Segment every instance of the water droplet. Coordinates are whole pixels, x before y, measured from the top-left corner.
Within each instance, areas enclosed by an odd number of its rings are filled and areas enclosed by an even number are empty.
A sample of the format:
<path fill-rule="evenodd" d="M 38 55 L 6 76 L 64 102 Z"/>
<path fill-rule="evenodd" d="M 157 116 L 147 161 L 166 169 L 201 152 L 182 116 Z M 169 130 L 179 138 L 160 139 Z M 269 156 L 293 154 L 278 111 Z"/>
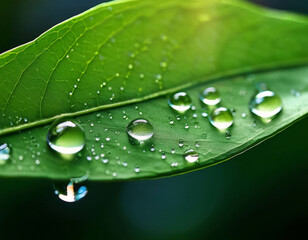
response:
<path fill-rule="evenodd" d="M 161 158 L 164 160 L 166 159 L 166 155 L 165 152 L 162 152 Z"/>
<path fill-rule="evenodd" d="M 198 153 L 194 150 L 190 149 L 191 150 L 187 150 L 184 154 L 184 156 L 185 160 L 189 162 L 189 163 L 193 163 L 197 161 L 198 161 L 199 157 Z"/>
<path fill-rule="evenodd" d="M 47 137 L 47 142 L 51 149 L 52 149 L 59 153 L 66 154 L 73 154 L 77 153 L 82 150 L 84 146 L 86 141 L 84 132 L 80 126 L 75 123 L 71 121 L 66 121 L 62 122 L 56 121 L 51 126 L 48 132 Z"/>
<path fill-rule="evenodd" d="M 230 139 L 232 135 L 231 134 L 229 131 L 226 131 L 225 135 L 226 139 Z"/>
<path fill-rule="evenodd" d="M 168 103 L 171 108 L 179 112 L 183 113 L 190 109 L 192 105 L 192 101 L 189 95 L 185 92 L 179 92 L 174 94 L 170 96 L 169 95 Z"/>
<path fill-rule="evenodd" d="M 271 91 L 267 90 L 259 92 L 251 101 L 250 104 L 250 108 L 251 112 L 260 117 L 265 119 L 269 119 L 273 117 L 279 113 L 282 109 L 282 103 L 281 99 L 278 95 Z"/>
<path fill-rule="evenodd" d="M 292 96 L 296 97 L 300 97 L 301 95 L 302 94 L 298 91 L 294 89 L 293 88 L 290 92 Z"/>
<path fill-rule="evenodd" d="M 175 149 L 173 147 L 171 150 L 172 155 L 173 154 L 175 153 Z"/>
<path fill-rule="evenodd" d="M 148 140 L 152 137 L 154 133 L 154 129 L 152 125 L 148 120 L 144 119 L 135 119 L 128 124 L 127 129 L 127 134 L 133 139 L 139 141 L 144 141 Z"/>
<path fill-rule="evenodd" d="M 179 163 L 175 162 L 173 162 L 169 165 L 171 165 L 171 167 L 178 167 Z"/>
<path fill-rule="evenodd" d="M 209 118 L 210 122 L 212 125 L 220 130 L 224 130 L 230 127 L 233 123 L 233 117 L 232 112 L 228 109 L 224 107 L 220 107 L 212 111 Z"/>
<path fill-rule="evenodd" d="M 161 62 L 160 65 L 162 68 L 166 68 L 168 65 L 168 63 L 166 62 Z"/>
<path fill-rule="evenodd" d="M 137 173 L 141 172 L 140 171 L 140 167 L 135 167 L 134 171 Z"/>
<path fill-rule="evenodd" d="M 208 118 L 208 113 L 204 112 L 201 113 L 202 117 L 206 118 L 207 116 Z"/>
<path fill-rule="evenodd" d="M 128 69 L 131 69 L 129 70 L 133 69 L 134 65 L 133 67 L 133 64 L 129 64 L 128 67 Z"/>
<path fill-rule="evenodd" d="M 1 145 L 0 148 L 0 165 L 3 165 L 4 164 L 9 160 L 10 156 L 10 149 L 6 143 L 5 143 Z"/>
<path fill-rule="evenodd" d="M 71 180 L 68 184 L 63 184 L 57 183 L 59 184 L 54 184 L 55 188 L 55 194 L 62 200 L 66 202 L 75 202 L 85 197 L 88 192 L 87 187 L 82 185 L 80 185 L 80 183 L 75 182 Z"/>
<path fill-rule="evenodd" d="M 219 92 L 214 87 L 210 87 L 205 89 L 199 95 L 201 101 L 205 104 L 210 106 L 217 105 L 221 100 Z"/>
<path fill-rule="evenodd" d="M 183 147 L 184 143 L 182 139 L 180 139 L 179 142 L 179 147 Z"/>
<path fill-rule="evenodd" d="M 247 116 L 247 114 L 246 113 L 242 113 L 241 117 L 242 115 L 242 118 L 246 118 Z"/>

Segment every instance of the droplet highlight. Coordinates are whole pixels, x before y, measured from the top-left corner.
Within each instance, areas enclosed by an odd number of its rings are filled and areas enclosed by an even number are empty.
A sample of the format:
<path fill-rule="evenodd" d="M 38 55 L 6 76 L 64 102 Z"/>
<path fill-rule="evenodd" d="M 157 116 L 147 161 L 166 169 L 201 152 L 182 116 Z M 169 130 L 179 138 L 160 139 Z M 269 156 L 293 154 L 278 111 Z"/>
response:
<path fill-rule="evenodd" d="M 82 185 L 79 183 L 72 181 L 71 181 L 67 184 L 54 184 L 55 189 L 55 193 L 62 201 L 69 202 L 75 202 L 83 198 L 87 195 L 88 191 L 86 186 Z"/>
<path fill-rule="evenodd" d="M 0 165 L 3 165 L 8 162 L 9 158 L 10 158 L 10 154 L 11 150 L 10 149 L 6 143 L 5 143 L 1 145 L 0 148 Z"/>
<path fill-rule="evenodd" d="M 198 161 L 199 157 L 199 155 L 195 150 L 191 149 L 189 150 L 188 150 L 184 153 L 184 157 L 186 161 L 190 163 L 194 163 Z"/>

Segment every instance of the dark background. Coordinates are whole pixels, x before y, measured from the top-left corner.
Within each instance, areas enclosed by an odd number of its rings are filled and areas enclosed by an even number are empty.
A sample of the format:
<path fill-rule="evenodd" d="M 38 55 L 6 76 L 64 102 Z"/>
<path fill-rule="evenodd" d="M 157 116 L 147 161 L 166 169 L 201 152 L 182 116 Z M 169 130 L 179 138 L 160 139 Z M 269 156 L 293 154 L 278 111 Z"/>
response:
<path fill-rule="evenodd" d="M 37 239 L 179 239 L 292 239 L 305 238 L 308 219 L 308 177 L 307 173 L 308 165 L 307 137 L 308 133 L 308 119 L 304 119 L 282 133 L 249 151 L 231 160 L 219 165 L 180 176 L 156 180 L 121 183 L 88 183 L 89 193 L 86 198 L 76 203 L 70 204 L 62 202 L 54 195 L 51 182 L 47 180 L 19 179 L 0 179 L 0 239 L 20 239 L 24 238 Z M 0 53 L 33 39 L 54 25 L 101 2 L 96 0 L 1 0 L 0 19 Z M 308 14 L 308 2 L 300 0 L 255 0 L 261 4 L 286 10 Z"/>

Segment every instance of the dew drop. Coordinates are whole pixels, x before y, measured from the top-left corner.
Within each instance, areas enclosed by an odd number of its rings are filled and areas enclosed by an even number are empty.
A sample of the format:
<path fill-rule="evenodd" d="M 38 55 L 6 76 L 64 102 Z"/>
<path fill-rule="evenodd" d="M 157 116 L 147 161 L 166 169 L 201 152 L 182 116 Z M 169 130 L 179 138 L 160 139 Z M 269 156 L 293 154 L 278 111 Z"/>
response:
<path fill-rule="evenodd" d="M 11 151 L 7 144 L 5 143 L 1 145 L 0 148 L 0 165 L 4 165 L 8 161 L 10 157 L 10 153 Z"/>
<path fill-rule="evenodd" d="M 170 96 L 169 95 L 168 102 L 169 106 L 173 109 L 181 113 L 183 113 L 190 109 L 192 105 L 192 101 L 189 95 L 185 92 L 179 92 L 174 94 Z"/>
<path fill-rule="evenodd" d="M 214 87 L 210 87 L 205 89 L 199 95 L 201 101 L 205 104 L 210 106 L 217 105 L 219 102 L 220 104 L 221 98 L 219 92 Z"/>
<path fill-rule="evenodd" d="M 141 172 L 140 171 L 140 167 L 135 167 L 134 171 L 137 173 Z"/>
<path fill-rule="evenodd" d="M 135 119 L 128 124 L 127 129 L 127 134 L 133 139 L 139 141 L 144 141 L 148 140 L 152 137 L 154 133 L 154 129 L 152 125 L 148 120 L 144 119 Z"/>
<path fill-rule="evenodd" d="M 129 64 L 128 67 L 128 69 L 131 69 L 129 70 L 133 69 L 134 66 L 131 64 Z"/>
<path fill-rule="evenodd" d="M 184 143 L 182 139 L 180 139 L 179 142 L 179 147 L 183 147 L 184 145 Z"/>
<path fill-rule="evenodd" d="M 198 153 L 194 150 L 190 149 L 191 150 L 187 150 L 184 154 L 184 157 L 186 161 L 190 163 L 194 163 L 194 162 L 198 161 L 199 157 Z"/>
<path fill-rule="evenodd" d="M 47 137 L 47 142 L 50 147 L 50 148 L 59 153 L 66 154 L 74 154 L 80 152 L 83 148 L 85 144 L 85 140 L 86 141 L 84 132 L 80 126 L 75 123 L 71 121 L 66 121 L 62 122 L 56 121 L 51 126 L 48 132 Z"/>
<path fill-rule="evenodd" d="M 60 183 L 54 184 L 55 189 L 55 193 L 62 201 L 69 202 L 75 202 L 83 198 L 87 195 L 88 191 L 86 186 L 79 184 L 81 183 L 76 183 L 73 181 L 71 181 L 67 184 Z"/>
<path fill-rule="evenodd" d="M 279 113 L 282 109 L 282 101 L 280 97 L 278 95 L 271 91 L 267 90 L 259 92 L 251 101 L 250 104 L 250 108 L 251 112 L 260 117 L 265 119 L 269 119 L 272 118 Z"/>
<path fill-rule="evenodd" d="M 231 134 L 229 131 L 226 131 L 225 135 L 226 139 L 230 139 L 232 135 Z"/>
<path fill-rule="evenodd" d="M 233 123 L 233 117 L 232 112 L 228 109 L 224 107 L 220 107 L 212 111 L 209 117 L 209 120 L 211 124 L 215 127 L 220 130 L 224 130 L 230 127 Z"/>

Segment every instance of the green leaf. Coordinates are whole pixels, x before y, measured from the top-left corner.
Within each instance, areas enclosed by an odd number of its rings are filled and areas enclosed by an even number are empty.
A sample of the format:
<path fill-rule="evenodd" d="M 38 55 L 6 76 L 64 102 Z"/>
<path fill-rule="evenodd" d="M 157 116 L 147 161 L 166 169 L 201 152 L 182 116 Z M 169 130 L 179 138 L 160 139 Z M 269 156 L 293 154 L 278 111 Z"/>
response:
<path fill-rule="evenodd" d="M 0 133 L 3 141 L 9 143 L 12 149 L 11 161 L 0 168 L 0 176 L 25 176 L 64 179 L 88 174 L 91 180 L 105 180 L 161 177 L 190 171 L 218 163 L 244 151 L 285 128 L 305 115 L 308 110 L 304 103 L 307 99 L 307 67 L 283 70 L 272 70 L 289 66 L 297 66 L 307 63 L 308 20 L 304 17 L 265 10 L 243 2 L 227 0 L 191 1 L 170 0 L 166 1 L 121 1 L 100 5 L 51 29 L 34 41 L 0 55 L 0 87 L 3 93 L 0 99 L 1 117 Z M 48 148 L 46 142 L 46 135 L 49 126 L 45 124 L 63 116 L 76 118 L 85 130 L 87 140 L 86 149 L 73 161 L 68 163 Z M 224 106 L 235 109 L 235 124 L 230 130 L 232 137 L 228 139 L 209 124 L 208 119 L 201 116 L 202 108 L 198 99 L 199 90 L 209 85 L 204 82 L 220 79 L 212 84 L 221 92 Z M 268 86 L 282 97 L 284 105 L 283 112 L 268 124 L 264 124 L 249 113 L 248 103 L 255 90 L 254 84 L 259 81 L 266 82 Z M 153 124 L 155 132 L 151 145 L 135 146 L 130 143 L 126 133 L 126 126 L 130 121 L 143 116 Z M 187 90 L 194 102 L 197 110 L 178 117 L 168 106 L 165 94 L 199 84 Z M 188 149 L 195 149 L 199 154 L 199 163 L 188 164 L 182 154 Z M 250 73 L 249 77 L 227 77 L 243 73 Z M 252 74 L 270 68 L 272 72 Z M 290 92 L 300 92 L 298 97 L 293 96 Z M 178 146 L 181 138 L 184 142 L 184 147 Z M 248 114 L 246 118 L 241 117 L 242 113 Z M 152 144 L 155 150 L 151 152 Z"/>

